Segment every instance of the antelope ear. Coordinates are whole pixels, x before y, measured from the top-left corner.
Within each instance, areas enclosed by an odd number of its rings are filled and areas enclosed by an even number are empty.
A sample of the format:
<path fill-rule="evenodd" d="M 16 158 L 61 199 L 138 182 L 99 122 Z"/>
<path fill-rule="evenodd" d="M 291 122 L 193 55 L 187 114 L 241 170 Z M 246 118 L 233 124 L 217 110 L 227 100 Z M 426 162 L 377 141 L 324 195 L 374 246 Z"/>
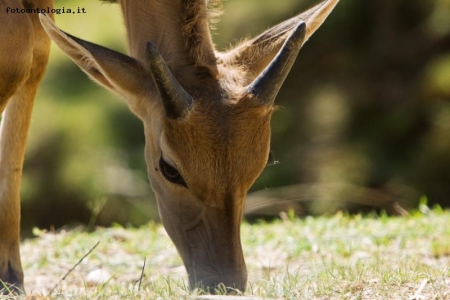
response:
<path fill-rule="evenodd" d="M 40 14 L 40 20 L 43 27 L 49 36 L 61 50 L 67 54 L 77 65 L 95 81 L 124 97 L 131 107 L 139 103 L 132 103 L 133 99 L 139 99 L 143 97 L 130 97 L 130 95 L 140 95 L 147 92 L 150 89 L 155 89 L 152 85 L 152 81 L 147 79 L 148 77 L 144 68 L 138 61 L 128 56 L 110 49 L 88 42 L 70 35 L 59 29 L 47 15 Z"/>
<path fill-rule="evenodd" d="M 301 22 L 306 23 L 305 37 L 303 43 L 307 41 L 312 34 L 319 28 L 336 5 L 339 0 L 325 0 L 304 12 L 275 26 L 267 30 L 258 36 L 242 44 L 224 55 L 223 58 L 224 62 L 234 65 L 245 66 L 249 71 L 251 82 L 270 64 L 288 38 Z"/>

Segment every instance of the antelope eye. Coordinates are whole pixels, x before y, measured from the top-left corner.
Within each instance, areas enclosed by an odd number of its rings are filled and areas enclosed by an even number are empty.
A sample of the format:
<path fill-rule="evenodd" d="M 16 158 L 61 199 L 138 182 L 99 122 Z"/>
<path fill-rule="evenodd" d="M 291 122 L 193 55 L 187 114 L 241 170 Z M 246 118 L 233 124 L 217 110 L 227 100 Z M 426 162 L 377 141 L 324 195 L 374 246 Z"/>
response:
<path fill-rule="evenodd" d="M 187 187 L 187 185 L 185 181 L 181 175 L 178 170 L 169 164 L 161 157 L 159 163 L 161 171 L 164 177 L 169 181 L 173 183 Z"/>

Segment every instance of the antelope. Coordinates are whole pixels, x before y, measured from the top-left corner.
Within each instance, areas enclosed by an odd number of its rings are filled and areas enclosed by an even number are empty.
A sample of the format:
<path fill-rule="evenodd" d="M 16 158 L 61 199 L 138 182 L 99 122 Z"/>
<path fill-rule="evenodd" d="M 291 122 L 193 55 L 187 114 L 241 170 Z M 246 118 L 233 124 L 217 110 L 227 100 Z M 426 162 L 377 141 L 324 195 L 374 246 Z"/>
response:
<path fill-rule="evenodd" d="M 218 286 L 225 286 L 229 292 L 246 290 L 247 272 L 240 239 L 240 225 L 247 192 L 267 164 L 270 150 L 270 121 L 275 108 L 275 98 L 291 68 L 301 47 L 325 20 L 339 0 L 325 0 L 310 9 L 275 26 L 225 52 L 217 51 L 212 42 L 210 31 L 210 17 L 221 0 L 102 0 L 109 2 L 117 2 L 121 8 L 127 33 L 129 56 L 73 36 L 56 27 L 50 15 L 39 14 L 42 27 L 54 43 L 74 61 L 91 79 L 122 97 L 132 112 L 142 120 L 146 139 L 145 154 L 149 179 L 156 196 L 162 223 L 176 247 L 186 267 L 190 289 L 200 288 L 213 293 Z M 2 181 L 2 211 L 8 218 L 1 218 L 0 239 L 0 279 L 22 288 L 22 271 L 20 266 L 18 229 L 19 211 L 18 194 L 5 202 L 3 195 L 10 187 L 18 188 L 20 181 Z M 13 111 L 14 96 L 5 112 L 2 128 L 2 179 L 13 175 L 20 178 L 17 169 L 23 158 L 8 172 L 4 171 L 3 158 L 8 162 L 12 151 L 5 151 L 10 145 L 3 135 L 9 137 L 17 125 L 7 126 L 8 115 L 25 117 L 21 107 Z M 8 91 L 11 79 L 7 77 L 2 91 Z M 39 60 L 39 70 L 43 70 L 45 64 L 43 59 Z M 29 84 L 36 90 L 39 82 L 35 80 Z M 25 137 L 20 137 L 20 147 L 22 151 Z M 34 96 L 25 91 L 30 103 Z M 41 35 L 41 29 L 36 27 L 34 33 Z M 52 1 L 34 1 L 36 5 Z M 6 64 L 7 76 L 12 73 Z M 29 16 L 36 26 L 35 16 Z M 47 44 L 47 39 L 42 36 L 42 43 Z M 9 1 L 0 2 L 3 8 Z M 17 39 L 17 47 L 24 47 Z M 0 30 L 2 36 L 9 33 Z"/>

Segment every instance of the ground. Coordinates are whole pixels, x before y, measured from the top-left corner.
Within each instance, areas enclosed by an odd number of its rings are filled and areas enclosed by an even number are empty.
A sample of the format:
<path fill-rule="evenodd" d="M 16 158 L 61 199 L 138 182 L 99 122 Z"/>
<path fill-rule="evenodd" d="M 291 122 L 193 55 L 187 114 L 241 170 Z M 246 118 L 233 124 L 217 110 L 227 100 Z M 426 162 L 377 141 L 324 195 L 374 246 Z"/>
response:
<path fill-rule="evenodd" d="M 269 223 L 262 222 L 252 225 L 244 223 L 242 227 L 243 246 L 249 272 L 249 284 L 245 296 L 263 299 L 450 299 L 450 212 L 439 209 L 430 210 L 424 205 L 421 210 L 404 217 L 390 217 L 385 215 L 353 216 L 342 214 L 326 217 L 312 217 L 300 218 L 284 215 L 281 220 Z M 160 224 L 151 223 L 138 229 L 120 227 L 98 228 L 90 234 L 82 229 L 63 230 L 55 233 L 34 230 L 37 238 L 24 241 L 22 247 L 23 263 L 26 275 L 26 287 L 29 294 L 47 296 L 51 299 L 194 299 L 199 295 L 188 291 L 185 270 L 175 248 Z"/>

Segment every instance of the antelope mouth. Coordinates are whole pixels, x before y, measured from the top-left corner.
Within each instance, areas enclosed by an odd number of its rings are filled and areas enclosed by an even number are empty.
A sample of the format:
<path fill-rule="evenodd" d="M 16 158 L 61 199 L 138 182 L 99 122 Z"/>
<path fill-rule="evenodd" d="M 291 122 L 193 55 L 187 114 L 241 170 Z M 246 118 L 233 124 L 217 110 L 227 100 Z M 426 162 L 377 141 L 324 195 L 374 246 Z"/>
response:
<path fill-rule="evenodd" d="M 225 220 L 221 222 L 217 212 L 210 208 L 207 214 L 203 213 L 201 217 L 197 219 L 194 226 L 190 226 L 185 232 L 188 243 L 188 255 L 182 255 L 189 277 L 190 290 L 198 289 L 211 294 L 221 294 L 234 295 L 245 291 L 247 280 L 247 272 L 240 241 L 239 230 L 233 230 L 232 226 L 220 226 L 228 224 Z"/>
<path fill-rule="evenodd" d="M 214 274 L 208 273 L 202 273 L 197 271 L 194 266 L 194 271 L 190 273 L 188 268 L 190 287 L 191 290 L 199 290 L 205 293 L 212 294 L 216 294 L 237 295 L 242 293 L 245 291 L 247 279 L 247 274 L 246 270 L 242 270 L 238 271 L 233 270 L 229 271 L 219 270 L 219 274 L 215 273 Z"/>

